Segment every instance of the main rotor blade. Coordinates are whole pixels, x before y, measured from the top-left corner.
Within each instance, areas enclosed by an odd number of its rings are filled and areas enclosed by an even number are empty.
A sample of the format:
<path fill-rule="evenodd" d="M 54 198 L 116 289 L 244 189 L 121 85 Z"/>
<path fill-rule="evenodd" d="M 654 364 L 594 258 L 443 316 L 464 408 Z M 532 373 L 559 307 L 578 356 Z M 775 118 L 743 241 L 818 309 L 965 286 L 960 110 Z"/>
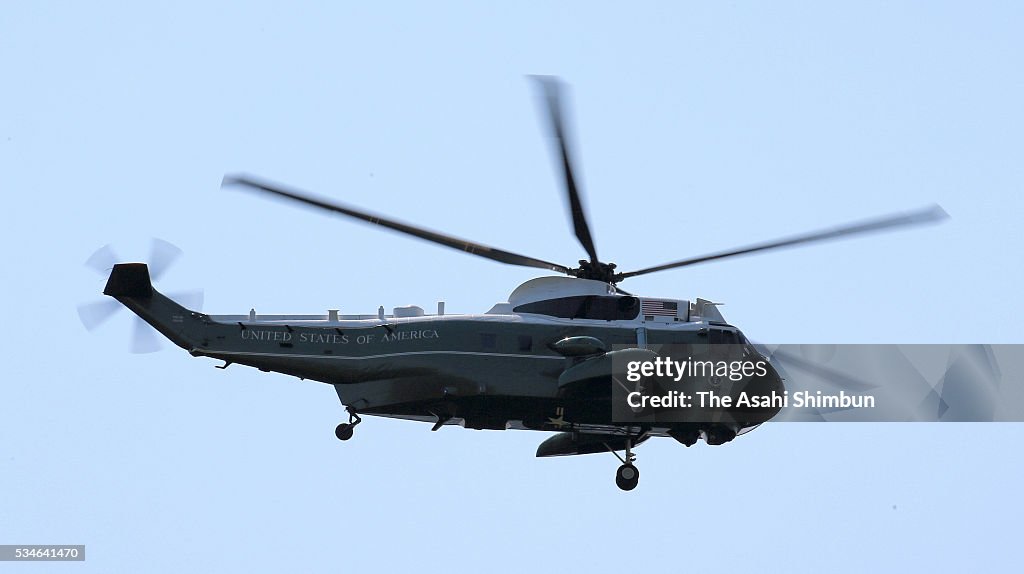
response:
<path fill-rule="evenodd" d="M 950 216 L 937 204 L 930 207 L 915 211 L 882 217 L 781 239 L 753 245 L 737 249 L 711 254 L 621 274 L 618 278 L 620 280 L 636 276 L 715 260 L 758 252 L 790 247 L 802 244 L 836 239 L 847 236 L 876 232 L 900 227 L 923 224 L 943 220 Z"/>
<path fill-rule="evenodd" d="M 589 256 L 592 264 L 596 265 L 599 261 L 573 173 L 572 164 L 569 153 L 562 113 L 561 83 L 559 79 L 549 76 L 532 76 L 543 88 L 553 136 L 557 142 L 563 169 L 565 183 L 575 234 Z"/>
<path fill-rule="evenodd" d="M 561 265 L 517 254 L 431 231 L 365 212 L 344 205 L 313 197 L 303 192 L 243 175 L 225 177 L 221 185 L 240 185 L 303 203 L 310 206 L 344 215 L 462 251 L 499 262 L 508 264 L 545 269 L 571 275 L 569 268 Z"/>

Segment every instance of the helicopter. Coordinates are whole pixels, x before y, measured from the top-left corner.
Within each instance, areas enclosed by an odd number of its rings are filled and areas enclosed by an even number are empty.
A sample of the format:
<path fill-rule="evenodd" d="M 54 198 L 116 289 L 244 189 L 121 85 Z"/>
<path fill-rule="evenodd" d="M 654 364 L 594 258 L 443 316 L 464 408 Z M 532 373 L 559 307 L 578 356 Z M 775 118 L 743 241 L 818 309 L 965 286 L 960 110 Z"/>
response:
<path fill-rule="evenodd" d="M 611 452 L 621 463 L 616 472 L 616 485 L 630 491 L 640 482 L 633 448 L 653 437 L 670 437 L 688 447 L 702 440 L 711 445 L 721 445 L 771 419 L 780 409 L 770 407 L 732 413 L 727 419 L 672 422 L 623 422 L 612 415 L 612 392 L 623 357 L 648 356 L 660 346 L 719 341 L 738 345 L 753 356 L 761 356 L 740 330 L 726 321 L 714 302 L 699 297 L 692 300 L 637 296 L 618 287 L 629 278 L 723 259 L 938 221 L 948 216 L 936 205 L 625 272 L 599 258 L 576 181 L 563 118 L 563 83 L 555 77 L 534 77 L 541 91 L 574 233 L 587 256 L 574 267 L 523 255 L 419 227 L 250 175 L 226 175 L 221 187 L 233 187 L 361 221 L 493 261 L 557 273 L 528 280 L 483 314 L 446 314 L 443 301 L 432 313 L 413 305 L 346 316 L 333 309 L 315 315 L 212 315 L 189 309 L 155 289 L 147 263 L 114 263 L 103 291 L 193 356 L 219 360 L 221 370 L 236 364 L 332 385 L 349 417 L 334 428 L 338 440 L 349 441 L 365 415 L 427 422 L 433 431 L 455 425 L 473 429 L 548 431 L 556 433 L 540 443 L 535 456 L 546 457 Z M 785 381 L 770 364 L 753 384 L 767 390 L 783 391 Z"/>

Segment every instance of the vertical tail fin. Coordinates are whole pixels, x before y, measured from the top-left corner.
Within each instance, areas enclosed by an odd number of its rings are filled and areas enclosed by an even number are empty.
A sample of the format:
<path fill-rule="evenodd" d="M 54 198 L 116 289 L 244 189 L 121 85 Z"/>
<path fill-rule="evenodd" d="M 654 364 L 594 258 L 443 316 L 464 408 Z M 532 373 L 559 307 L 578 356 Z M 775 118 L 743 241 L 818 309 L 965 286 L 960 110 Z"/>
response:
<path fill-rule="evenodd" d="M 114 265 L 103 292 L 106 295 L 114 297 L 126 297 L 143 298 L 152 297 L 153 290 L 148 267 L 145 263 L 122 263 Z"/>

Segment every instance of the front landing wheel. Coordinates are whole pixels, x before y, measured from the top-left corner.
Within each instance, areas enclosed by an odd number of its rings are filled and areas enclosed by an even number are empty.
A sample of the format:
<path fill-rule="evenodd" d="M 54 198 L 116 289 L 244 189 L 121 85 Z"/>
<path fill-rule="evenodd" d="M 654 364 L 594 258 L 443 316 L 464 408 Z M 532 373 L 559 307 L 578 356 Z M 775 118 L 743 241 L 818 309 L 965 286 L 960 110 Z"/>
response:
<path fill-rule="evenodd" d="M 354 425 L 347 423 L 342 423 L 337 425 L 335 433 L 337 438 L 342 441 L 346 441 L 352 438 L 354 433 Z"/>
<path fill-rule="evenodd" d="M 623 464 L 617 469 L 616 476 L 616 483 L 619 488 L 625 491 L 633 490 L 638 485 L 639 477 L 639 472 L 637 468 L 631 464 Z"/>

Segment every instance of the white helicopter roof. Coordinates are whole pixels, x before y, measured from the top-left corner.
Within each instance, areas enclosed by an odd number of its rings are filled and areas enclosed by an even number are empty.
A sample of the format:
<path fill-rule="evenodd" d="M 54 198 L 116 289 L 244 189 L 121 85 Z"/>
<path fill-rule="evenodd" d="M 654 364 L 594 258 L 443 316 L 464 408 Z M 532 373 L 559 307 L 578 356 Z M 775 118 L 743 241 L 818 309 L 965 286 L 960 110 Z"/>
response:
<path fill-rule="evenodd" d="M 548 276 L 532 279 L 520 285 L 509 295 L 508 302 L 513 307 L 537 301 L 584 295 L 615 295 L 616 291 L 612 285 L 600 281 L 559 276 Z"/>
<path fill-rule="evenodd" d="M 541 301 L 574 296 L 596 295 L 613 296 L 619 294 L 613 285 L 600 281 L 558 276 L 548 276 L 532 279 L 520 285 L 509 295 L 507 303 L 499 303 L 490 309 L 486 314 L 508 314 L 519 305 Z M 655 309 L 662 303 L 674 303 L 673 308 L 682 312 L 680 316 L 685 316 L 687 321 L 698 321 L 702 319 L 711 321 L 726 322 L 717 307 L 717 303 L 698 298 L 693 306 L 689 300 L 641 297 L 646 312 L 649 306 L 655 316 L 648 319 L 662 319 L 664 310 L 658 313 Z"/>

